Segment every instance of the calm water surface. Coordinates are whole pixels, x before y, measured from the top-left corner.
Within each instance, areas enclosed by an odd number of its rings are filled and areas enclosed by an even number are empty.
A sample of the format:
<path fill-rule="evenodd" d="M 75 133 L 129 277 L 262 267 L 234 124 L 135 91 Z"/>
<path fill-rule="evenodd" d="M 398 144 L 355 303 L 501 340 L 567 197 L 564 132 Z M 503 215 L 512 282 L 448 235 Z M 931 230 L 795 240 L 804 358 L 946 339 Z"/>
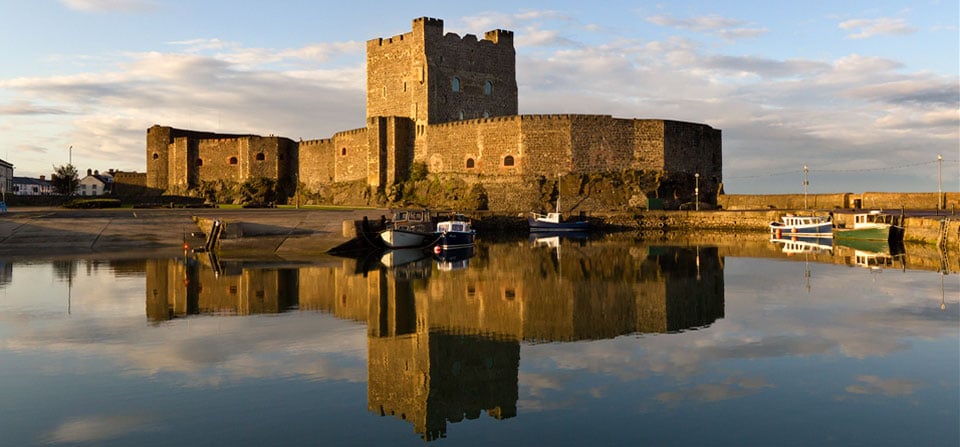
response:
<path fill-rule="evenodd" d="M 946 276 L 922 263 L 857 258 L 849 252 L 787 253 L 774 245 L 751 253 L 715 246 L 659 246 L 624 240 L 550 240 L 480 243 L 473 258 L 447 262 L 403 256 L 339 259 L 323 263 L 219 262 L 208 258 L 0 263 L 0 445 L 424 445 L 608 445 L 958 445 L 960 441 L 960 312 L 960 281 L 954 269 Z M 890 268 L 870 269 L 857 264 L 878 261 Z"/>

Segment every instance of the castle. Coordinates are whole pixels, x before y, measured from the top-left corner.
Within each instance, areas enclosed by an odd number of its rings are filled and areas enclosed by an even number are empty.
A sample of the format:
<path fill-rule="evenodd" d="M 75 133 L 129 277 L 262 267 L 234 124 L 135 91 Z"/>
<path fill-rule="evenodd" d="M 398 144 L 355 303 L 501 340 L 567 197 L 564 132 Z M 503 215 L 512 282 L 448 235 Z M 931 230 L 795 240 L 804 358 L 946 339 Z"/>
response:
<path fill-rule="evenodd" d="M 327 139 L 299 141 L 277 136 L 231 135 L 183 130 L 155 125 L 147 130 L 147 187 L 175 194 L 188 193 L 204 181 L 242 182 L 257 177 L 270 178 L 283 185 L 317 191 L 334 184 L 351 183 L 381 190 L 408 179 L 415 162 L 424 165 L 430 174 L 455 177 L 471 185 L 480 184 L 488 196 L 490 210 L 524 210 L 541 200 L 542 192 L 529 186 L 554 181 L 560 175 L 591 175 L 632 170 L 655 174 L 658 189 L 641 191 L 641 200 L 653 195 L 679 203 L 692 202 L 695 181 L 700 202 L 714 203 L 721 184 L 721 132 L 707 125 L 658 119 L 623 119 L 605 115 L 518 115 L 518 95 L 513 32 L 499 29 L 486 32 L 482 40 L 473 35 L 444 34 L 442 19 L 416 18 L 410 32 L 390 38 L 377 38 L 367 42 L 366 127 L 339 132 Z M 610 205 L 581 200 L 570 206 L 581 209 Z M 576 192 L 583 195 L 583 185 Z"/>

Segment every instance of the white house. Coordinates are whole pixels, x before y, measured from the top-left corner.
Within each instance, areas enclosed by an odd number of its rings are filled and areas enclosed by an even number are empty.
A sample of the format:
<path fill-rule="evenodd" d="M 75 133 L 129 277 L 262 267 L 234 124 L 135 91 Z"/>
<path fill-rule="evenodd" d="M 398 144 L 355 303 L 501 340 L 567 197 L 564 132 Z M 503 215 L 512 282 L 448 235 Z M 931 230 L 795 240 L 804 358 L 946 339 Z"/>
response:
<path fill-rule="evenodd" d="M 108 174 L 101 174 L 97 171 L 92 171 L 88 168 L 87 174 L 84 178 L 80 179 L 77 192 L 80 196 L 96 196 L 110 194 L 113 182 L 113 177 Z"/>
<path fill-rule="evenodd" d="M 48 195 L 54 194 L 54 189 L 52 183 L 44 178 L 46 177 L 41 175 L 38 179 L 27 177 L 13 177 L 13 188 L 12 190 L 15 195 L 27 196 Z"/>
<path fill-rule="evenodd" d="M 0 159 L 0 193 L 5 194 L 13 192 L 13 170 L 14 166 L 10 163 Z"/>

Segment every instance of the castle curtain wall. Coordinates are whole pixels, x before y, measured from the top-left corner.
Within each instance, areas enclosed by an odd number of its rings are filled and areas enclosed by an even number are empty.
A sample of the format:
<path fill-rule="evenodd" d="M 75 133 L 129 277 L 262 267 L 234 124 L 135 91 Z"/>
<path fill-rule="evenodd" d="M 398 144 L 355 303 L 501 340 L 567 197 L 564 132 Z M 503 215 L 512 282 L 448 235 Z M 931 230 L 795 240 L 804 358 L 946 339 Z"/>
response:
<path fill-rule="evenodd" d="M 335 145 L 334 182 L 346 182 L 362 180 L 367 180 L 367 158 L 369 149 L 368 132 L 368 128 L 362 128 L 335 134 L 333 140 Z"/>
<path fill-rule="evenodd" d="M 323 139 L 321 140 L 302 141 L 297 146 L 298 181 L 311 190 L 318 190 L 324 185 L 332 184 L 335 180 L 337 149 L 333 139 Z"/>
<path fill-rule="evenodd" d="M 634 138 L 632 120 L 614 119 L 610 116 L 596 115 L 579 115 L 571 117 L 571 139 L 573 171 L 581 173 L 619 171 L 632 166 L 634 162 L 633 158 Z"/>
<path fill-rule="evenodd" d="M 699 173 L 700 200 L 709 203 L 715 203 L 717 190 L 722 179 L 721 140 L 721 132 L 708 126 L 700 124 L 665 120 L 663 124 L 664 131 L 663 144 L 664 170 L 669 173 L 682 174 L 689 177 Z"/>
<path fill-rule="evenodd" d="M 664 120 L 637 119 L 639 120 L 633 120 L 634 126 L 634 136 L 635 140 L 634 151 L 634 168 L 639 169 L 664 170 Z"/>

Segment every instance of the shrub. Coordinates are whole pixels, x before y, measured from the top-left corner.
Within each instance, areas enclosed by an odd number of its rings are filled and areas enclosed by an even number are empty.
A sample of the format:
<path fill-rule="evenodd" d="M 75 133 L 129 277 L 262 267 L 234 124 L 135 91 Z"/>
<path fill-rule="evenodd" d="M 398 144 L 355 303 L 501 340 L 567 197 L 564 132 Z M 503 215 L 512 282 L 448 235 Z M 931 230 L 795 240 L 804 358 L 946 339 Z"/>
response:
<path fill-rule="evenodd" d="M 115 198 L 96 198 L 94 199 L 73 199 L 62 206 L 66 208 L 79 209 L 90 209 L 113 208 L 117 208 L 121 206 L 120 200 Z"/>

